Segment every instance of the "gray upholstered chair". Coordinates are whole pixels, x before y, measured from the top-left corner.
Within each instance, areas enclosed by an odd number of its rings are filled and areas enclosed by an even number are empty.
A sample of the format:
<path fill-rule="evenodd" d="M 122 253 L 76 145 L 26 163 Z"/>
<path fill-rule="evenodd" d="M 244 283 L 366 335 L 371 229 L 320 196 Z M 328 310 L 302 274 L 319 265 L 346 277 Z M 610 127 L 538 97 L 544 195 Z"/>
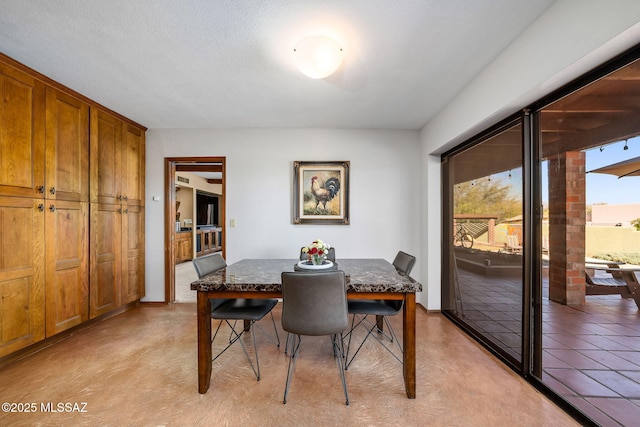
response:
<path fill-rule="evenodd" d="M 328 252 L 327 256 L 327 260 L 329 260 L 333 262 L 335 262 L 336 258 L 335 257 L 335 248 L 331 247 Z M 300 260 L 303 261 L 308 259 L 308 255 L 302 251 L 301 247 L 300 254 Z"/>
<path fill-rule="evenodd" d="M 346 281 L 344 272 L 339 270 L 320 272 L 282 272 L 282 295 L 283 299 L 282 316 L 282 328 L 289 333 L 286 346 L 289 353 L 289 363 L 283 401 L 286 405 L 288 393 L 293 375 L 296 360 L 299 354 L 302 335 L 313 336 L 319 336 L 326 335 L 330 336 L 341 377 L 346 402 L 349 406 L 349 399 L 343 365 L 343 344 L 342 333 L 349 325 L 347 312 Z"/>
<path fill-rule="evenodd" d="M 224 321 L 232 329 L 227 346 L 216 355 L 214 361 L 236 342 L 239 342 L 248 361 L 258 381 L 260 378 L 260 369 L 255 334 L 256 329 L 260 330 L 266 337 L 279 347 L 280 343 L 278 333 L 272 311 L 278 302 L 278 299 L 251 299 L 233 298 L 229 299 L 210 299 L 212 319 L 220 320 L 211 340 L 212 345 Z M 227 266 L 225 261 L 219 252 L 214 254 L 194 259 L 193 264 L 198 275 L 201 278 Z M 244 325 L 245 321 L 250 322 L 250 329 L 253 342 L 255 358 L 255 366 L 240 337 L 245 333 Z M 270 337 L 255 323 L 270 313 L 276 338 Z M 236 328 L 238 320 L 243 322 Z"/>
<path fill-rule="evenodd" d="M 367 339 L 371 336 L 377 340 L 392 356 L 402 363 L 402 359 L 392 350 L 392 345 L 388 346 L 382 339 L 388 339 L 391 343 L 395 342 L 400 352 L 403 351 L 399 341 L 387 317 L 395 315 L 399 313 L 403 306 L 403 300 L 348 300 L 348 311 L 352 316 L 351 328 L 347 335 L 348 341 L 345 357 L 345 371 L 349 367 L 363 346 Z M 402 274 L 409 275 L 415 263 L 415 257 L 404 252 L 399 251 L 394 260 L 393 264 L 397 271 Z M 367 328 L 367 333 L 365 337 L 357 347 L 350 357 L 351 346 L 354 330 L 361 325 Z M 377 316 L 376 322 L 369 321 L 368 316 Z M 381 324 L 383 321 L 386 326 L 388 333 L 384 333 Z M 374 334 L 375 330 L 380 336 Z"/>

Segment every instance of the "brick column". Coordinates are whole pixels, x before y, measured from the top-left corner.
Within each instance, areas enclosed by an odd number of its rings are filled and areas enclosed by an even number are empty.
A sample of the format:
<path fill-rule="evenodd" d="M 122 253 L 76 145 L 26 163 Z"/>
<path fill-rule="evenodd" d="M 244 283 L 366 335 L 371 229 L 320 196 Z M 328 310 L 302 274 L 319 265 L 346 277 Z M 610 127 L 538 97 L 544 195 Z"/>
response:
<path fill-rule="evenodd" d="M 489 219 L 488 224 L 488 243 L 489 245 L 493 245 L 495 240 L 495 219 Z"/>
<path fill-rule="evenodd" d="M 585 187 L 586 182 L 585 173 L 585 152 L 567 152 L 554 156 L 549 161 L 549 256 L 549 298 L 553 301 L 569 305 L 585 305 L 585 277 L 584 273 L 585 247 L 586 206 Z"/>

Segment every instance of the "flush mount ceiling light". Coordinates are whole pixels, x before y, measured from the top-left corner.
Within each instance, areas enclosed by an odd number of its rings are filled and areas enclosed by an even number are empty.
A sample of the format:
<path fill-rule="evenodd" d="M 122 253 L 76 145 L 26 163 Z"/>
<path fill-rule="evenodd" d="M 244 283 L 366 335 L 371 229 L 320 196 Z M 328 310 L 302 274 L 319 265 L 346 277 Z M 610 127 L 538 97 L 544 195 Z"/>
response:
<path fill-rule="evenodd" d="M 325 78 L 335 72 L 339 67 L 343 60 L 343 49 L 337 41 L 329 37 L 323 36 L 312 36 L 302 39 L 295 47 L 293 53 L 294 60 L 299 70 L 310 78 L 317 79 Z"/>

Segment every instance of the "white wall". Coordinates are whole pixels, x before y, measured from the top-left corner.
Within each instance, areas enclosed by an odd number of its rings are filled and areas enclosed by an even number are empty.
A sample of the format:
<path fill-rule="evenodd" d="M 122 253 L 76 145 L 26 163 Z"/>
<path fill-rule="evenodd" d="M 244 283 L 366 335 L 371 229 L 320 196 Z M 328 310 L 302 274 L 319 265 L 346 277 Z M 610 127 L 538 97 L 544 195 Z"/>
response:
<path fill-rule="evenodd" d="M 423 161 L 425 181 L 424 194 L 428 195 L 429 203 L 423 203 L 424 216 L 426 223 L 422 233 L 424 261 L 421 266 L 425 280 L 429 285 L 428 309 L 440 309 L 440 302 L 434 295 L 439 295 L 440 277 L 440 257 L 429 256 L 440 252 L 441 213 L 432 208 L 434 196 L 441 192 L 440 163 L 428 155 L 440 154 L 502 119 L 507 117 L 581 75 L 639 43 L 640 37 L 640 0 L 558 0 L 533 24 L 462 91 L 421 130 L 420 137 L 423 153 L 427 159 Z"/>
<path fill-rule="evenodd" d="M 418 300 L 429 309 L 440 309 L 440 261 L 441 227 L 439 154 L 443 152 L 640 42 L 640 0 L 558 0 L 530 27 L 418 133 L 410 131 L 351 130 L 174 130 L 150 129 L 147 134 L 147 211 L 146 216 L 147 246 L 147 301 L 162 301 L 164 297 L 163 255 L 163 202 L 150 202 L 152 195 L 163 195 L 163 158 L 178 156 L 226 156 L 228 169 L 227 181 L 227 219 L 237 219 L 237 228 L 228 230 L 228 257 L 231 262 L 250 257 L 290 257 L 297 247 L 314 238 L 322 238 L 339 248 L 339 257 L 380 256 L 390 260 L 399 248 L 415 254 L 419 261 L 412 275 L 422 283 L 425 290 Z M 352 226 L 292 226 L 291 221 L 292 164 L 293 160 L 350 160 L 352 164 L 351 212 Z"/>
<path fill-rule="evenodd" d="M 297 129 L 185 130 L 152 129 L 147 132 L 146 177 L 146 301 L 164 301 L 164 200 L 164 157 L 226 156 L 226 177 L 227 261 L 232 263 L 244 258 L 297 258 L 300 247 L 319 237 L 336 247 L 338 258 L 377 257 L 392 261 L 399 249 L 408 252 L 421 259 L 420 247 L 421 159 L 417 131 Z M 309 161 L 325 161 L 350 160 L 350 225 L 292 225 L 293 165 L 294 160 Z M 413 269 L 412 276 L 422 282 L 420 265 Z M 236 228 L 229 228 L 230 219 L 236 219 Z M 152 201 L 153 196 L 162 196 L 159 202 Z"/>

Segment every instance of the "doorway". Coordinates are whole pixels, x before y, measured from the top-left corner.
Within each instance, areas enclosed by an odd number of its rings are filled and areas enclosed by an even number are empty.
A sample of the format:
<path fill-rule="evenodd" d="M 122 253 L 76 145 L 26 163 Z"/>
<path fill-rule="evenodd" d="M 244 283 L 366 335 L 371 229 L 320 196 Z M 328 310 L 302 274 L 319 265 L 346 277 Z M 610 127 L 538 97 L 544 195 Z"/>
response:
<path fill-rule="evenodd" d="M 226 201 L 225 157 L 175 157 L 165 159 L 165 203 L 164 207 L 165 219 L 165 302 L 176 302 L 176 262 L 178 255 L 183 260 L 188 258 L 184 253 L 180 254 L 180 244 L 177 240 L 178 235 L 191 235 L 191 258 L 213 251 L 221 251 L 224 258 L 226 247 L 225 211 Z M 182 172 L 195 175 L 215 187 L 216 213 L 206 216 L 209 219 L 215 219 L 217 223 L 198 224 L 197 209 L 185 211 L 193 213 L 189 219 L 179 216 L 177 200 L 177 192 L 179 188 L 192 189 L 194 197 L 197 191 L 197 185 L 180 176 Z"/>

